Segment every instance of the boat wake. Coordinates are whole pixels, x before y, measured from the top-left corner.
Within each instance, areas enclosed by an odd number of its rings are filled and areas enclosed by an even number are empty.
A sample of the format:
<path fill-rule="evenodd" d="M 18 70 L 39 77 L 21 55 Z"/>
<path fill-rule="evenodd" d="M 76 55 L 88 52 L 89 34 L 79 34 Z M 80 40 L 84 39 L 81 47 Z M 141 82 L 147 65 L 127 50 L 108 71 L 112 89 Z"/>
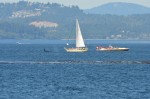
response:
<path fill-rule="evenodd" d="M 60 60 L 56 61 L 0 61 L 0 64 L 150 64 L 150 60 L 138 61 L 137 60 L 133 61 L 122 60 L 118 61 L 116 60 L 102 61 L 96 61 L 82 60 Z"/>

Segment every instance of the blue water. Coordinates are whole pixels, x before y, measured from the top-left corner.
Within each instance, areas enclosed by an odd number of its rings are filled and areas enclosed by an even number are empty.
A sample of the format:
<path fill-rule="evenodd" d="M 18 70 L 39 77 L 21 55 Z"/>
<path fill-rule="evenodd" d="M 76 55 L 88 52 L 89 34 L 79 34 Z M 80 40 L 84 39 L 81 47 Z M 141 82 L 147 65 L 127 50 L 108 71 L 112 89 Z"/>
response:
<path fill-rule="evenodd" d="M 85 53 L 69 53 L 65 52 L 64 48 L 64 44 L 59 44 L 55 45 L 51 44 L 29 44 L 25 45 L 9 44 L 0 44 L 0 49 L 0 99 L 150 99 L 150 43 L 137 43 L 119 44 L 119 43 L 114 46 L 129 47 L 130 49 L 129 51 L 121 52 L 99 52 L 95 50 L 96 44 L 88 44 L 89 51 Z M 44 52 L 43 49 L 45 48 L 51 52 Z"/>

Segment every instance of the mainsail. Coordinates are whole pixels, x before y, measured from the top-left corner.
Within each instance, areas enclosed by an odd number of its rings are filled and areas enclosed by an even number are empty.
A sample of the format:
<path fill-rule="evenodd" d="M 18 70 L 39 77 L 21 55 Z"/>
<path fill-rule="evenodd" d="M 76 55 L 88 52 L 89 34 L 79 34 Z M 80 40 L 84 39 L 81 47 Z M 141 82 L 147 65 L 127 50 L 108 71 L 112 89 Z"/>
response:
<path fill-rule="evenodd" d="M 84 41 L 82 36 L 79 24 L 78 20 L 76 18 L 76 47 L 85 47 Z"/>

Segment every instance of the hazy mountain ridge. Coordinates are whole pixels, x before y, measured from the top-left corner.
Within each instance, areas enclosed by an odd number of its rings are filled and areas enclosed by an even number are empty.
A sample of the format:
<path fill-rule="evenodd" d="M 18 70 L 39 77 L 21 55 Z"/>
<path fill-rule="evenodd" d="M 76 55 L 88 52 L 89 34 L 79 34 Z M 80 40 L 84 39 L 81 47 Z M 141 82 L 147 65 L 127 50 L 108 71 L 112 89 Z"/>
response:
<path fill-rule="evenodd" d="M 75 38 L 75 19 L 78 18 L 79 20 L 80 25 L 84 38 L 89 39 L 150 39 L 150 14 L 131 15 L 125 16 L 112 15 L 108 14 L 104 15 L 89 14 L 85 14 L 78 6 L 71 6 L 67 7 L 60 4 L 54 3 L 47 3 L 45 4 L 36 2 L 36 3 L 32 2 L 20 1 L 21 2 L 13 3 L 0 3 L 0 35 L 0 39 L 65 39 L 69 37 L 71 38 Z"/>
<path fill-rule="evenodd" d="M 84 10 L 85 13 L 96 14 L 105 14 L 120 15 L 125 15 L 140 14 L 146 14 L 150 13 L 150 8 L 142 6 L 137 4 L 129 3 L 117 2 L 113 2 L 115 3 L 110 3 L 106 4 L 96 7 L 90 9 Z"/>

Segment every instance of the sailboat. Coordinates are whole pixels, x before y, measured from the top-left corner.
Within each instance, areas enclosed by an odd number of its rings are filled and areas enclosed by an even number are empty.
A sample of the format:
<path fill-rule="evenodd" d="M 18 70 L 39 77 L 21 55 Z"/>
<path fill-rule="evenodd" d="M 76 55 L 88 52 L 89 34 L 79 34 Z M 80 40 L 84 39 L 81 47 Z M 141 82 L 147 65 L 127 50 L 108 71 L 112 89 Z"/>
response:
<path fill-rule="evenodd" d="M 88 51 L 88 49 L 85 45 L 84 41 L 80 28 L 78 20 L 76 18 L 76 47 L 74 48 L 63 48 L 68 52 L 84 52 Z M 67 44 L 68 46 L 68 43 Z"/>

